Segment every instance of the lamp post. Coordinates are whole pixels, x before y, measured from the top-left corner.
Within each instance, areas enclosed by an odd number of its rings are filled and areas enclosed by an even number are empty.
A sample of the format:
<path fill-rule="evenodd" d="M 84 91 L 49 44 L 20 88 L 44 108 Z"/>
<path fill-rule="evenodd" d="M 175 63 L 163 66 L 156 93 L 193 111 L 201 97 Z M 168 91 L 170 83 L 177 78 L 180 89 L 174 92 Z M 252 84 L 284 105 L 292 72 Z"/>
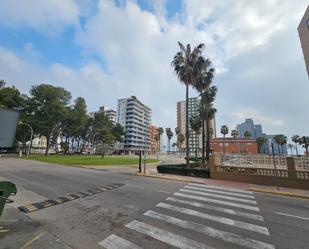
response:
<path fill-rule="evenodd" d="M 22 122 L 20 122 L 18 123 L 29 127 L 31 132 L 30 140 L 29 143 L 28 150 L 26 156 L 29 157 L 31 144 L 33 136 L 33 129 L 29 124 Z"/>

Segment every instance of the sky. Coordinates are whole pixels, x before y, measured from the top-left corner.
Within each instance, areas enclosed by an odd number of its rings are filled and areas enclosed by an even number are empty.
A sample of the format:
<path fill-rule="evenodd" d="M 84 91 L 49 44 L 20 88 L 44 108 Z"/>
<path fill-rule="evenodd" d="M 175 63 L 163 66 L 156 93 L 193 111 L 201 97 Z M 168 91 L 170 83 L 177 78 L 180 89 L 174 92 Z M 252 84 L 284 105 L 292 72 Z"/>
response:
<path fill-rule="evenodd" d="M 284 134 L 290 137 L 294 134 L 309 135 L 309 110 L 308 106 L 309 94 L 309 83 L 297 30 L 300 21 L 308 5 L 308 0 L 262 0 L 258 1 L 246 0 L 66 0 L 23 1 L 14 0 L 0 0 L 0 79 L 4 79 L 9 85 L 14 85 L 24 93 L 28 93 L 32 85 L 46 83 L 64 87 L 72 93 L 73 99 L 82 95 L 86 100 L 89 112 L 98 110 L 99 106 L 104 105 L 116 109 L 118 99 L 134 95 L 152 109 L 152 124 L 159 126 L 176 128 L 176 102 L 185 99 L 185 87 L 177 78 L 171 66 L 172 57 L 179 51 L 177 41 L 195 46 L 202 42 L 206 45 L 203 54 L 211 60 L 216 71 L 213 84 L 219 87 L 215 105 L 218 111 L 216 119 L 218 133 L 221 125 L 226 125 L 232 130 L 246 118 L 252 118 L 254 122 L 262 124 L 264 132 L 268 134 Z M 194 97 L 199 95 L 194 89 L 190 89 L 190 96 Z"/>

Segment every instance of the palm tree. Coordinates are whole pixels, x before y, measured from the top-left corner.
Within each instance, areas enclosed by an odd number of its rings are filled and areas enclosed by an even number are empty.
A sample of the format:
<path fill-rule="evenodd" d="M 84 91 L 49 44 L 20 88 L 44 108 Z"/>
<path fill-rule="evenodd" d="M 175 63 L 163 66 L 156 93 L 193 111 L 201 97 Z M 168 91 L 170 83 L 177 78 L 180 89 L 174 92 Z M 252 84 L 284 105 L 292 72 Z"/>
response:
<path fill-rule="evenodd" d="M 175 153 L 175 150 L 176 152 L 175 148 L 177 145 L 178 144 L 174 142 L 172 145 L 172 147 Z"/>
<path fill-rule="evenodd" d="M 195 133 L 196 142 L 195 140 L 196 145 L 195 156 L 197 159 L 197 152 L 199 148 L 199 137 L 202 124 L 201 116 L 198 114 L 194 114 L 196 115 L 191 116 L 190 121 L 190 126 L 191 128 Z"/>
<path fill-rule="evenodd" d="M 178 136 L 178 144 L 179 148 L 182 148 L 182 145 L 185 140 L 185 137 L 181 132 Z"/>
<path fill-rule="evenodd" d="M 260 136 L 256 138 L 256 141 L 258 145 L 259 154 L 261 154 L 261 149 L 262 145 L 266 143 L 268 141 L 266 137 L 264 136 Z"/>
<path fill-rule="evenodd" d="M 158 153 L 159 153 L 161 146 L 161 137 L 164 132 L 163 127 L 159 127 L 157 128 L 158 140 L 158 151 L 157 149 Z"/>
<path fill-rule="evenodd" d="M 232 130 L 231 133 L 231 135 L 234 139 L 238 137 L 239 135 L 239 134 L 238 130 Z"/>
<path fill-rule="evenodd" d="M 244 135 L 246 139 L 250 139 L 252 135 L 250 131 L 245 131 Z"/>
<path fill-rule="evenodd" d="M 287 148 L 291 150 L 291 154 L 293 157 L 293 149 L 294 145 L 289 143 L 288 145 L 287 143 Z"/>
<path fill-rule="evenodd" d="M 179 48 L 180 46 L 180 51 L 175 55 L 171 64 L 174 68 L 176 74 L 180 81 L 184 83 L 186 87 L 186 113 L 185 118 L 186 122 L 186 164 L 189 168 L 189 123 L 188 110 L 189 108 L 188 104 L 189 92 L 189 86 L 194 85 L 195 81 L 200 69 L 198 65 L 198 61 L 201 57 L 202 49 L 204 48 L 204 44 L 200 44 L 192 50 L 190 44 L 185 47 L 182 43 L 178 42 Z"/>
<path fill-rule="evenodd" d="M 215 114 L 217 110 L 213 108 L 213 104 L 212 104 L 215 99 L 217 91 L 217 87 L 215 86 L 211 86 L 206 90 L 202 93 L 201 100 L 201 114 L 204 118 L 206 127 L 206 139 L 207 137 L 206 144 L 206 160 L 209 161 L 210 147 L 210 136 L 211 138 L 210 131 L 210 120 L 212 120 L 215 116 Z"/>
<path fill-rule="evenodd" d="M 203 102 L 203 97 L 202 97 L 204 92 L 208 90 L 212 82 L 214 76 L 214 72 L 215 72 L 214 68 L 210 68 L 211 66 L 211 61 L 208 59 L 204 59 L 204 57 L 200 56 L 198 61 L 198 65 L 200 69 L 199 73 L 196 79 L 196 81 L 194 85 L 194 88 L 198 91 L 201 98 L 201 102 Z M 202 162 L 205 163 L 205 124 L 209 123 L 209 118 L 206 111 L 204 110 L 205 111 L 200 111 L 205 115 L 201 115 L 202 119 Z M 206 160 L 209 160 L 209 153 L 206 152 Z M 202 108 L 200 109 L 206 109 L 202 107 L 207 103 L 204 102 L 205 103 L 201 103 Z M 213 98 L 214 99 L 215 95 Z"/>
<path fill-rule="evenodd" d="M 221 130 L 220 131 L 222 135 L 223 133 L 223 153 L 225 153 L 225 136 L 228 134 L 229 130 L 228 126 L 224 125 L 222 127 L 221 125 Z"/>
<path fill-rule="evenodd" d="M 299 135 L 293 135 L 291 139 L 295 144 L 296 155 L 298 156 L 298 147 L 299 139 L 300 139 Z"/>
<path fill-rule="evenodd" d="M 171 129 L 172 128 L 166 128 L 165 131 L 166 134 L 168 139 L 168 153 L 170 150 L 170 141 L 172 138 L 174 134 L 173 133 Z"/>
<path fill-rule="evenodd" d="M 287 143 L 287 137 L 281 134 L 274 136 L 274 140 L 278 145 L 278 153 L 281 154 L 280 152 L 279 145 L 281 148 L 281 152 L 283 152 L 283 145 Z"/>
<path fill-rule="evenodd" d="M 309 136 L 302 136 L 299 140 L 299 144 L 303 146 L 305 148 L 307 157 L 309 156 L 308 150 L 309 146 Z"/>

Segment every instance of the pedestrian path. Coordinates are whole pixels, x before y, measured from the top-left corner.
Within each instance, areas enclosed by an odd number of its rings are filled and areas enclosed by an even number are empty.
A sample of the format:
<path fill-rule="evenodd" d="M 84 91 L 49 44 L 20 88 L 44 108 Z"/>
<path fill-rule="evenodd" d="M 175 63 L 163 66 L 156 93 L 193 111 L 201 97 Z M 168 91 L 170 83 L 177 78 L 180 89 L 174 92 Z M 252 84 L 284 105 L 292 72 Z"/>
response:
<path fill-rule="evenodd" d="M 265 224 L 254 196 L 253 192 L 244 190 L 226 187 L 200 184 L 190 183 L 152 208 L 139 217 L 125 225 L 117 234 L 112 234 L 97 244 L 106 249 L 130 249 L 153 248 L 164 249 L 171 248 L 192 249 L 239 248 L 262 249 L 275 249 L 275 247 L 271 242 L 269 231 Z"/>

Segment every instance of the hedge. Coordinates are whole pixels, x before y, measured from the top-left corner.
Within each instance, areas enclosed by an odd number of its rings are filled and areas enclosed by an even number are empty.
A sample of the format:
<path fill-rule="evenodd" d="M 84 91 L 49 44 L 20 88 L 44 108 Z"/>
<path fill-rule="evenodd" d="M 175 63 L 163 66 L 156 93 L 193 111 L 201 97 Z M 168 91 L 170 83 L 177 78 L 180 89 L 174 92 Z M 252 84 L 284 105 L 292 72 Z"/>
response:
<path fill-rule="evenodd" d="M 180 164 L 176 165 L 158 165 L 157 168 L 158 172 L 161 173 L 173 174 L 180 175 L 191 176 L 200 177 L 209 178 L 210 174 L 209 173 L 209 169 L 207 168 L 196 168 L 189 167 L 191 168 L 184 167 L 187 165 L 183 164 Z"/>

